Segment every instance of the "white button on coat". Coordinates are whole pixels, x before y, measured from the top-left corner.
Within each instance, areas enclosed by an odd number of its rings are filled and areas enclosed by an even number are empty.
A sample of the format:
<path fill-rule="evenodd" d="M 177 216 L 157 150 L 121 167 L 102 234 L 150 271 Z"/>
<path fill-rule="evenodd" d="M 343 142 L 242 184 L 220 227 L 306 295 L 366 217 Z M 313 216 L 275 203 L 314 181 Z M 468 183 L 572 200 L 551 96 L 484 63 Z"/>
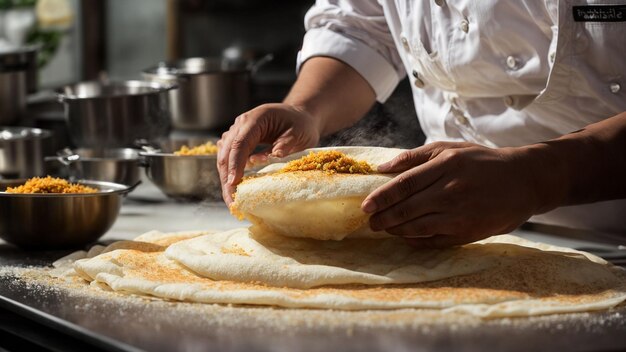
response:
<path fill-rule="evenodd" d="M 401 36 L 401 41 L 404 49 L 408 52 L 412 51 L 411 50 L 411 49 L 408 42 L 407 38 L 403 36 L 402 38 Z"/>
<path fill-rule="evenodd" d="M 414 79 L 414 85 L 418 88 L 422 88 L 426 85 L 420 77 L 419 74 L 416 70 L 412 70 L 412 75 Z"/>
<path fill-rule="evenodd" d="M 464 19 L 460 22 L 460 26 L 459 26 L 462 31 L 466 33 L 469 31 L 469 21 L 467 19 Z"/>
<path fill-rule="evenodd" d="M 509 69 L 514 70 L 518 68 L 518 59 L 517 59 L 513 56 L 508 56 L 506 59 L 506 64 Z"/>
<path fill-rule="evenodd" d="M 620 84 L 615 82 L 613 83 L 611 83 L 609 87 L 610 87 L 610 91 L 615 94 L 620 92 L 621 88 Z"/>

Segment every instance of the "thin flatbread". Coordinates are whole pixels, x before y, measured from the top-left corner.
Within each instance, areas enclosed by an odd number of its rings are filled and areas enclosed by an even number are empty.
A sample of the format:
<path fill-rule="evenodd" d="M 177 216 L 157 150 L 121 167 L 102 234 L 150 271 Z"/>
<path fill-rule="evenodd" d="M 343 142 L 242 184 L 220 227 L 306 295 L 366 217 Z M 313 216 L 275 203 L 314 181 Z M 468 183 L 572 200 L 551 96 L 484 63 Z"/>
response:
<path fill-rule="evenodd" d="M 367 195 L 393 178 L 395 174 L 344 174 L 338 173 L 332 174 L 322 171 L 298 171 L 283 173 L 277 172 L 290 160 L 294 160 L 311 152 L 337 150 L 359 161 L 367 161 L 375 171 L 379 165 L 392 159 L 406 150 L 402 149 L 375 147 L 334 147 L 309 149 L 280 160 L 260 170 L 256 176 L 245 180 L 238 185 L 234 203 L 231 208 L 233 212 L 246 219 L 265 231 L 290 237 L 312 238 L 323 240 L 340 240 L 347 237 L 379 238 L 390 236 L 384 232 L 375 232 L 370 229 L 368 221 L 369 215 L 361 211 L 361 204 Z"/>
<path fill-rule="evenodd" d="M 305 289 L 268 286 L 262 283 L 250 283 L 225 280 L 217 281 L 199 275 L 176 261 L 169 259 L 164 253 L 166 246 L 150 242 L 150 238 L 143 237 L 142 242 L 128 241 L 114 244 L 95 257 L 78 260 L 71 264 L 71 260 L 60 261 L 62 267 L 72 264 L 77 273 L 97 287 L 104 285 L 115 291 L 174 300 L 211 303 L 265 305 L 295 308 L 319 308 L 349 310 L 414 308 L 440 309 L 443 313 L 460 312 L 487 318 L 522 316 L 601 310 L 619 305 L 626 300 L 626 275 L 624 270 L 613 266 L 590 254 L 523 240 L 513 236 L 496 236 L 481 243 L 485 246 L 505 246 L 516 249 L 502 254 L 512 256 L 510 264 L 490 266 L 483 270 L 433 281 L 410 284 L 376 285 L 356 284 L 330 285 Z M 161 234 L 160 240 L 174 243 L 182 238 L 178 235 Z M 225 252 L 240 252 L 237 248 L 228 247 Z M 437 270 L 437 264 L 433 261 L 434 266 L 428 270 Z M 189 237 L 202 238 L 198 234 Z M 275 270 L 282 270 L 278 264 Z"/>

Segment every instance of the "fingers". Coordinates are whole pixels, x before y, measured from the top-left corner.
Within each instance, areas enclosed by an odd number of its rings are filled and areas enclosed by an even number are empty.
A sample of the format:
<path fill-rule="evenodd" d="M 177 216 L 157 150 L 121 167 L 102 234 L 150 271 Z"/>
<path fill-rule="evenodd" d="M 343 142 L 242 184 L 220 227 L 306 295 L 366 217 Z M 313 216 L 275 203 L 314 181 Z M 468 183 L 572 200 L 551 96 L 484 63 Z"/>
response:
<path fill-rule="evenodd" d="M 461 245 L 473 242 L 476 240 L 470 237 L 458 236 L 440 235 L 436 235 L 431 237 L 425 238 L 405 238 L 405 241 L 410 245 L 416 248 L 427 249 L 438 249 Z"/>
<path fill-rule="evenodd" d="M 443 210 L 437 207 L 435 202 L 437 194 L 430 188 L 424 191 L 416 193 L 411 195 L 406 199 L 382 211 L 376 213 L 371 216 L 369 221 L 371 229 L 375 231 L 387 230 L 421 217 L 427 214 Z"/>
<path fill-rule="evenodd" d="M 439 235 L 446 232 L 446 216 L 441 213 L 430 213 L 417 218 L 412 219 L 399 225 L 386 229 L 386 232 L 390 233 L 390 234 L 407 238 L 416 238 L 420 239 L 429 238 Z"/>
<path fill-rule="evenodd" d="M 390 161 L 378 166 L 378 171 L 382 173 L 396 173 L 405 171 L 411 168 L 422 164 L 434 158 L 445 150 L 463 148 L 472 146 L 474 144 L 462 142 L 436 142 L 425 145 L 421 147 L 406 151 L 400 154 Z"/>
<path fill-rule="evenodd" d="M 410 150 L 403 152 L 394 158 L 390 161 L 382 164 L 378 166 L 377 171 L 384 173 L 393 173 L 406 171 L 412 167 L 419 165 L 429 160 L 430 154 L 429 150 L 423 147 Z"/>
<path fill-rule="evenodd" d="M 426 163 L 406 171 L 392 179 L 392 180 L 375 190 L 366 198 L 362 204 L 362 210 L 367 213 L 373 213 L 384 210 L 401 201 L 425 189 L 437 181 L 443 175 L 437 163 Z"/>
<path fill-rule="evenodd" d="M 228 131 L 223 134 L 221 139 L 217 143 L 218 147 L 217 164 L 218 171 L 222 187 L 222 195 L 224 200 L 227 205 L 229 205 L 233 202 L 232 195 L 234 192 L 234 188 L 232 185 L 228 185 L 227 181 L 228 177 L 228 164 L 230 149 L 230 144 L 233 136 L 236 132 L 236 125 L 232 125 L 229 131 Z"/>
<path fill-rule="evenodd" d="M 249 157 L 254 149 L 261 140 L 260 130 L 258 124 L 245 124 L 238 129 L 237 133 L 230 141 L 230 151 L 228 154 L 228 158 L 227 185 L 234 187 L 242 179 L 245 167 Z"/>
<path fill-rule="evenodd" d="M 293 135 L 289 134 L 284 134 L 278 138 L 274 143 L 272 150 L 272 155 L 277 156 L 275 157 L 281 158 L 293 153 L 296 148 L 295 143 L 296 145 L 296 139 Z"/>
<path fill-rule="evenodd" d="M 266 148 L 266 149 L 251 155 L 249 158 L 250 163 L 254 165 L 255 164 L 268 162 L 269 156 L 272 152 L 272 148 Z"/>
<path fill-rule="evenodd" d="M 225 202 L 228 206 L 233 202 L 232 195 L 236 189 L 236 184 L 241 180 L 249 156 L 253 150 L 260 141 L 260 124 L 251 122 L 252 117 L 249 112 L 238 116 L 235 122 L 227 132 L 223 134 L 221 139 L 218 143 L 218 148 L 217 164 L 222 186 L 222 194 Z"/>

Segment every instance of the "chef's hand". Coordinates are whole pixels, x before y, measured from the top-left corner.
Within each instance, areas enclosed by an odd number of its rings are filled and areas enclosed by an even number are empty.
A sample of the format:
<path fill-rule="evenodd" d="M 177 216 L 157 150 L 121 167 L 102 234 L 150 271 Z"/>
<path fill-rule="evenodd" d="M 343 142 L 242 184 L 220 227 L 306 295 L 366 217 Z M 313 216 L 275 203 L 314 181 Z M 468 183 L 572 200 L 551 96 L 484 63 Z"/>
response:
<path fill-rule="evenodd" d="M 262 105 L 238 116 L 233 124 L 217 143 L 219 149 L 217 163 L 222 186 L 223 197 L 228 206 L 233 202 L 232 196 L 243 175 L 244 169 L 248 161 L 254 163 L 266 160 L 270 154 L 277 157 L 283 157 L 295 152 L 317 145 L 320 137 L 319 127 L 311 115 L 299 108 L 288 104 L 275 103 Z M 266 150 L 251 156 L 254 149 L 261 143 L 272 145 Z"/>
<path fill-rule="evenodd" d="M 538 211 L 541 206 L 534 183 L 536 167 L 532 167 L 522 148 L 508 148 L 492 149 L 468 143 L 433 143 L 403 153 L 389 162 L 380 166 L 379 171 L 387 173 L 400 173 L 396 178 L 372 192 L 364 201 L 361 208 L 368 213 L 373 213 L 370 219 L 370 226 L 374 231 L 384 230 L 391 234 L 405 237 L 409 244 L 419 247 L 444 247 L 468 243 L 494 235 L 510 232 Z"/>

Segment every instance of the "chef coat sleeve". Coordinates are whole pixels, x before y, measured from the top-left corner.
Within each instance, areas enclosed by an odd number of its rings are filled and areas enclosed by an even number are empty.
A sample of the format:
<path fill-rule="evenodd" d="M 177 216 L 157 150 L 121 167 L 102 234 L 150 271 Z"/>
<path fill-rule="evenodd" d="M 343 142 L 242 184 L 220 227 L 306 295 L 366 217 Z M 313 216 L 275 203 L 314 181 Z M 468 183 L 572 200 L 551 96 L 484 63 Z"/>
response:
<path fill-rule="evenodd" d="M 333 57 L 351 66 L 369 83 L 375 92 L 378 101 L 383 102 L 389 97 L 401 79 L 406 75 L 384 15 L 382 8 L 377 0 L 318 0 L 305 15 L 305 27 L 307 31 L 304 37 L 302 49 L 298 54 L 297 67 L 298 72 L 303 63 L 311 57 L 320 56 Z"/>

